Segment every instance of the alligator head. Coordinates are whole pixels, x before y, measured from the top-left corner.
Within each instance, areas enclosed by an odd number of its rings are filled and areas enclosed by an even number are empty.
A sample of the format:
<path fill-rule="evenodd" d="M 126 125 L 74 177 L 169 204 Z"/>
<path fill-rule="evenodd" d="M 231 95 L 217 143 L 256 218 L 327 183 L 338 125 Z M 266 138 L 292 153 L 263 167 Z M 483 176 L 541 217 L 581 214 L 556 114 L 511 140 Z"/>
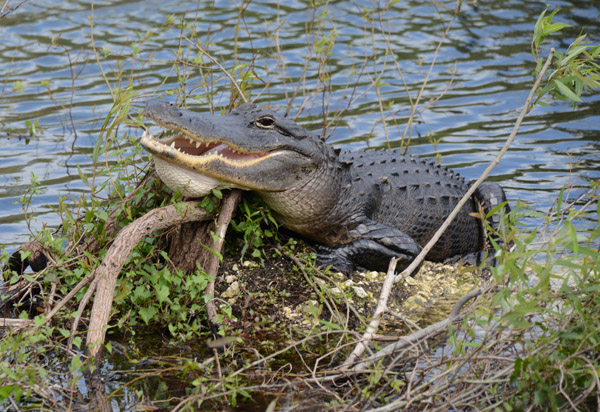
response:
<path fill-rule="evenodd" d="M 210 193 L 213 188 L 239 188 L 257 192 L 273 210 L 280 223 L 302 234 L 310 234 L 314 227 L 315 221 L 330 213 L 337 203 L 344 174 L 339 171 L 347 166 L 339 161 L 338 152 L 317 136 L 290 120 L 252 104 L 243 104 L 237 110 L 225 115 L 200 114 L 162 102 L 149 105 L 144 113 L 158 124 L 172 132 L 170 136 L 158 140 L 145 131 L 140 144 L 152 154 L 157 173 L 163 182 L 173 190 L 179 189 L 185 197 L 199 197 Z"/>
<path fill-rule="evenodd" d="M 166 185 L 175 190 L 179 189 L 185 197 L 198 197 L 208 194 L 214 188 L 239 188 L 261 192 L 280 192 L 299 186 L 327 160 L 332 158 L 332 149 L 319 138 L 292 121 L 251 104 L 244 104 L 234 111 L 223 116 L 198 113 L 178 108 L 168 103 L 161 102 L 148 105 L 145 114 L 161 126 L 175 132 L 168 137 L 158 140 L 145 131 L 140 144 L 148 151 L 153 154 L 157 172 Z"/>

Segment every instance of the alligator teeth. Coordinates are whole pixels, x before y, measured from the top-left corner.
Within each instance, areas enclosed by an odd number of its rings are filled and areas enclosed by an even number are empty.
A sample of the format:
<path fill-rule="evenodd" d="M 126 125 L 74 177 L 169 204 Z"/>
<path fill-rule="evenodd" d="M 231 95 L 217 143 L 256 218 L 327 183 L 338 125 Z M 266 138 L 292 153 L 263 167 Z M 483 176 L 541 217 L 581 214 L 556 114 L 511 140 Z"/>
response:
<path fill-rule="evenodd" d="M 175 141 L 173 141 L 170 146 L 171 148 L 175 149 Z"/>
<path fill-rule="evenodd" d="M 196 142 L 196 148 L 199 148 L 202 143 L 200 142 Z"/>

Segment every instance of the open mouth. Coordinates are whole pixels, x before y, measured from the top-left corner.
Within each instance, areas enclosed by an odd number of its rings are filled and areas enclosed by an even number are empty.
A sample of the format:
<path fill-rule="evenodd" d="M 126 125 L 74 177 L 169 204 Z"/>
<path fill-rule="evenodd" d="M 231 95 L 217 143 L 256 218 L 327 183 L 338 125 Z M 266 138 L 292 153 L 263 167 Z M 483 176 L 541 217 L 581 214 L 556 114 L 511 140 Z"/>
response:
<path fill-rule="evenodd" d="M 160 139 L 155 138 L 146 130 L 142 137 L 142 144 L 150 151 L 154 153 L 177 152 L 185 155 L 197 157 L 205 157 L 216 156 L 233 161 L 245 161 L 262 158 L 268 155 L 268 152 L 245 152 L 239 149 L 234 148 L 222 142 L 201 142 L 193 139 L 182 134 L 177 134 Z"/>

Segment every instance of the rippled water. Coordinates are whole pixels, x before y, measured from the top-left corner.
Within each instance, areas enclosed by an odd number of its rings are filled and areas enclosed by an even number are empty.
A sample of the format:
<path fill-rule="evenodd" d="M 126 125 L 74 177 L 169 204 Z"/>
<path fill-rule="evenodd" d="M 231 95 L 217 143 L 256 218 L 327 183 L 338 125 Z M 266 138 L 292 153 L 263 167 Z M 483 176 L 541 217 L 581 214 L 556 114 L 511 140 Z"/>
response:
<path fill-rule="evenodd" d="M 382 99 L 390 145 L 399 146 L 409 110 L 403 80 L 414 98 L 429 67 L 442 30 L 437 11 L 430 1 L 400 1 L 386 14 L 364 17 L 364 10 L 373 8 L 372 2 L 332 1 L 316 10 L 308 8 L 306 2 L 252 2 L 246 10 L 235 42 L 239 2 L 107 1 L 93 2 L 94 41 L 98 50 L 110 50 L 108 57 L 100 53 L 102 67 L 113 87 L 120 71 L 125 88 L 130 80 L 138 96 L 132 110 L 141 110 L 157 88 L 161 94 L 175 87 L 178 79 L 171 63 L 181 40 L 179 28 L 165 25 L 168 15 L 176 22 L 184 18 L 215 58 L 226 68 L 256 60 L 255 73 L 268 85 L 256 80 L 253 95 L 262 104 L 269 104 L 284 112 L 289 102 L 291 115 L 316 132 L 322 129 L 323 100 L 318 81 L 318 56 L 307 54 L 307 46 L 316 40 L 306 35 L 311 21 L 321 21 L 326 35 L 335 27 L 337 35 L 328 66 L 331 71 L 330 113 L 355 100 L 335 127 L 328 129 L 331 143 L 351 149 L 386 146 L 386 131 L 382 125 L 377 93 L 370 83 L 383 70 L 379 91 Z M 30 236 L 20 205 L 15 203 L 27 188 L 33 172 L 47 191 L 32 200 L 36 218 L 31 229 L 60 223 L 54 212 L 59 194 L 86 191 L 77 173 L 78 164 L 89 175 L 92 170 L 91 152 L 103 121 L 112 105 L 112 99 L 91 48 L 91 7 L 88 1 L 46 1 L 29 2 L 0 21 L 0 242 L 12 250 Z M 444 91 L 455 67 L 454 80 L 442 98 L 418 116 L 412 131 L 411 153 L 421 156 L 442 155 L 443 163 L 454 168 L 469 179 L 477 178 L 500 149 L 516 118 L 532 84 L 530 42 L 534 23 L 547 1 L 515 1 L 466 3 L 440 52 L 423 97 L 424 104 Z M 588 95 L 575 111 L 563 102 L 537 108 L 527 118 L 514 145 L 493 173 L 493 179 L 502 182 L 511 200 L 522 199 L 545 211 L 563 185 L 581 185 L 588 179 L 600 177 L 600 95 Z M 555 46 L 564 49 L 584 29 L 596 43 L 600 40 L 600 3 L 588 1 L 549 1 L 551 8 L 561 7 L 558 19 L 574 25 Z M 186 86 L 188 107 L 199 111 L 208 110 L 199 70 L 188 66 L 190 76 Z M 214 105 L 223 106 L 229 102 L 228 82 L 217 70 Z M 154 34 L 141 45 L 136 60 L 132 59 L 133 43 L 142 40 L 148 30 Z M 276 44 L 284 59 L 286 84 L 282 83 Z M 40 132 L 30 137 L 27 123 L 38 120 Z M 454 3 L 444 3 L 450 10 L 439 10 L 447 24 Z M 390 33 L 371 37 L 372 24 Z M 385 54 L 386 39 L 391 45 L 395 60 Z M 182 46 L 194 57 L 197 52 L 184 40 Z M 363 63 L 376 52 L 378 63 Z M 119 132 L 138 135 L 140 131 L 123 129 Z M 304 100 L 306 109 L 297 113 Z M 237 45 L 237 62 L 232 56 Z"/>

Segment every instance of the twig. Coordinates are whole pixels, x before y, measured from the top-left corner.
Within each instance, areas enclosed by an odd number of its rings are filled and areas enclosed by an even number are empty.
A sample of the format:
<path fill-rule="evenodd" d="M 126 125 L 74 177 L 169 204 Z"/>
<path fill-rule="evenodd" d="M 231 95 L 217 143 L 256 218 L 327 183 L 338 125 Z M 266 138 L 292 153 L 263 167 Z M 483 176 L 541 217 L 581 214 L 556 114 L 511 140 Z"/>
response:
<path fill-rule="evenodd" d="M 10 7 L 8 4 L 8 0 L 7 0 L 0 11 L 0 19 L 4 18 L 5 17 L 15 11 L 20 7 L 25 4 L 29 2 L 31 0 L 26 0 L 22 1 L 14 7 Z M 4 11 L 8 8 L 10 10 L 6 11 Z"/>
<path fill-rule="evenodd" d="M 41 326 L 46 323 L 55 316 L 58 311 L 71 299 L 92 279 L 93 279 L 95 275 L 95 271 L 88 275 L 77 284 L 50 312 L 44 316 L 44 321 L 33 329 L 32 332 L 34 332 Z"/>
<path fill-rule="evenodd" d="M 215 59 L 206 51 L 197 44 L 187 37 L 184 36 L 185 40 L 196 47 L 199 51 L 207 57 L 215 64 L 219 67 L 219 68 L 230 80 L 234 86 L 237 90 L 244 102 L 247 103 L 248 101 L 243 92 L 240 88 L 237 82 L 227 70 Z"/>
<path fill-rule="evenodd" d="M 33 320 L 16 319 L 10 318 L 0 318 L 0 328 L 17 329 L 33 325 Z"/>
<path fill-rule="evenodd" d="M 462 308 L 467 302 L 483 293 L 483 288 L 476 288 L 461 297 L 455 304 L 449 316 L 442 320 L 401 338 L 396 342 L 387 346 L 376 352 L 363 361 L 351 368 L 356 371 L 364 369 L 383 357 L 391 354 L 425 337 L 439 332 L 443 330 L 451 323 L 460 318 L 460 312 Z"/>
<path fill-rule="evenodd" d="M 376 308 L 371 320 L 368 325 L 366 330 L 352 352 L 341 366 L 341 369 L 348 369 L 364 352 L 368 345 L 373 339 L 381 321 L 383 315 L 387 309 L 387 301 L 394 283 L 394 272 L 398 258 L 392 258 L 389 265 L 387 274 L 382 287 Z"/>
<path fill-rule="evenodd" d="M 301 346 L 310 340 L 317 339 L 328 336 L 332 334 L 344 334 L 350 332 L 343 330 L 334 330 L 332 331 L 320 332 L 306 337 L 298 341 L 294 342 L 283 348 L 277 351 L 259 359 L 236 370 L 226 377 L 231 379 L 261 364 L 265 364 L 271 359 L 275 358 L 291 349 L 293 347 Z M 172 410 L 172 412 L 176 412 L 182 410 L 190 403 L 196 400 L 201 399 L 206 395 L 203 394 L 196 394 L 182 400 Z M 303 379 L 300 383 L 305 384 L 312 383 L 316 381 L 326 382 L 330 382 L 343 377 L 343 374 L 332 374 L 321 378 L 311 379 Z M 215 386 L 211 389 L 211 393 L 215 393 L 214 397 L 223 395 L 218 393 L 217 390 L 224 386 L 222 381 L 215 384 Z M 264 389 L 264 384 L 260 386 Z M 290 384 L 286 382 L 285 385 Z"/>
<path fill-rule="evenodd" d="M 441 37 L 434 52 L 431 64 L 430 63 L 429 69 L 414 101 L 411 101 L 411 112 L 408 118 L 408 121 L 402 137 L 403 142 L 408 135 L 409 140 L 411 135 L 413 122 L 423 93 L 427 85 L 437 59 L 440 50 L 449 32 L 459 13 L 461 5 L 461 0 L 457 0 L 454 13 L 449 23 L 443 32 Z"/>
<path fill-rule="evenodd" d="M 475 191 L 488 176 L 493 169 L 499 162 L 506 152 L 516 136 L 523 120 L 528 111 L 532 99 L 542 80 L 544 74 L 550 65 L 554 54 L 554 48 L 552 48 L 547 59 L 534 84 L 509 136 L 504 145 L 496 157 L 477 180 L 471 186 L 428 243 L 423 248 L 419 254 L 403 272 L 398 275 L 393 276 L 397 262 L 396 258 L 391 259 L 388 271 L 373 318 L 363 336 L 347 359 L 340 368 L 348 368 L 357 361 L 364 351 L 374 335 L 380 322 L 380 316 L 387 308 L 387 302 L 391 289 L 391 285 L 387 288 L 388 278 L 392 277 L 392 283 L 411 275 L 415 269 L 419 267 L 428 253 L 446 230 L 465 204 L 471 197 Z"/>
<path fill-rule="evenodd" d="M 235 209 L 241 198 L 241 191 L 236 189 L 231 191 L 224 201 L 217 222 L 217 237 L 214 242 L 213 250 L 221 254 L 226 232 L 231 219 L 234 213 Z M 215 281 L 218 270 L 220 264 L 220 260 L 216 253 L 213 253 L 208 262 L 205 271 L 212 278 L 204 293 L 210 297 L 206 304 L 207 316 L 214 334 L 216 334 L 218 325 L 216 320 L 217 314 L 214 302 L 214 293 Z"/>
<path fill-rule="evenodd" d="M 410 275 L 422 262 L 427 254 L 439 239 L 460 211 L 464 205 L 471 197 L 475 191 L 488 176 L 499 162 L 506 152 L 516 136 L 523 120 L 528 111 L 529 105 L 533 97 L 541 82 L 543 75 L 550 65 L 554 54 L 554 48 L 552 48 L 544 66 L 540 72 L 536 81 L 530 92 L 512 131 L 501 150 L 496 157 L 485 170 L 482 174 L 471 186 L 458 203 L 450 215 L 446 219 L 432 238 L 425 246 L 419 255 L 415 259 L 401 274 L 396 277 L 396 281 L 400 280 L 402 277 Z"/>
<path fill-rule="evenodd" d="M 71 352 L 73 340 L 76 334 L 79 322 L 82 316 L 84 310 L 96 289 L 99 279 L 98 277 L 95 277 L 88 289 L 81 300 L 78 307 L 77 314 L 74 319 L 71 326 L 71 333 L 67 345 L 67 350 Z"/>

